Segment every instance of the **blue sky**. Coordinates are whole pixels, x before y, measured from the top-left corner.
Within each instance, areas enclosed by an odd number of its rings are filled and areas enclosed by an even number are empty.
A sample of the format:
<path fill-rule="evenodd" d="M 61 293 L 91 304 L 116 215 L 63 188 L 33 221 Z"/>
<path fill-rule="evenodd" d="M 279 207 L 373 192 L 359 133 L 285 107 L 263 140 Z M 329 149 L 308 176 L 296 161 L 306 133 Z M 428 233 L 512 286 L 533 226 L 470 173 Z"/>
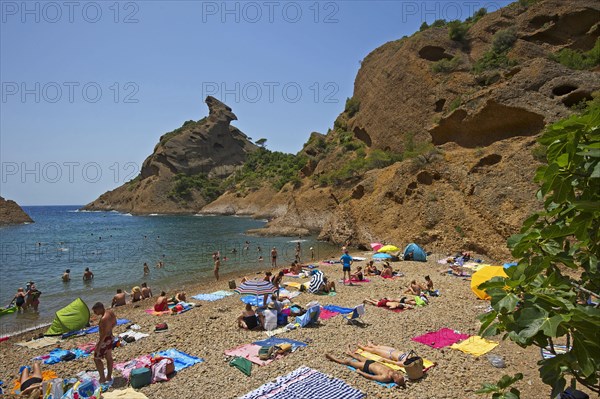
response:
<path fill-rule="evenodd" d="M 464 19 L 483 6 L 493 12 L 509 1 L 226 1 L 99 1 L 49 2 L 0 0 L 0 77 L 2 88 L 0 103 L 0 147 L 1 167 L 0 194 L 23 205 L 84 204 L 135 176 L 144 159 L 151 153 L 160 136 L 190 119 L 198 120 L 209 113 L 203 99 L 209 93 L 227 103 L 238 117 L 235 125 L 255 140 L 266 137 L 269 149 L 294 153 L 300 150 L 312 131 L 326 132 L 343 108 L 345 99 L 352 96 L 354 80 L 362 59 L 380 45 L 416 31 L 425 19 L 429 24 L 436 19 Z"/>

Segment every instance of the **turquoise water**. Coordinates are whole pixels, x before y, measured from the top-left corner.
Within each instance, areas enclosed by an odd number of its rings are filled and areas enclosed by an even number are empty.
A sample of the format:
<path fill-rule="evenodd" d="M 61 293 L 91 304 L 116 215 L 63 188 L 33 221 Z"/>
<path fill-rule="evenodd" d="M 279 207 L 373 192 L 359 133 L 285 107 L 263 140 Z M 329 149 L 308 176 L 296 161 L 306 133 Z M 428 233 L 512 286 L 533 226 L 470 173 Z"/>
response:
<path fill-rule="evenodd" d="M 10 303 L 18 287 L 23 287 L 32 279 L 42 293 L 39 314 L 31 312 L 7 315 L 0 318 L 0 335 L 22 330 L 51 320 L 55 311 L 80 296 L 90 307 L 97 300 L 108 304 L 118 287 L 127 290 L 146 281 L 155 293 L 201 282 L 206 279 L 214 279 L 212 253 L 218 251 L 228 260 L 222 262 L 221 273 L 234 272 L 254 272 L 270 266 L 270 248 L 277 247 L 279 254 L 279 264 L 287 265 L 294 259 L 296 239 L 285 237 L 258 237 L 245 235 L 245 231 L 263 226 L 266 222 L 249 218 L 221 216 L 134 216 L 112 212 L 77 212 L 78 206 L 37 206 L 23 208 L 36 222 L 32 224 L 0 228 L 1 259 L 0 266 L 0 306 Z M 314 237 L 302 237 L 302 261 L 309 261 L 309 247 L 314 247 L 316 258 L 325 258 L 337 250 L 327 243 L 317 242 Z M 84 283 L 81 276 L 87 266 L 96 275 L 92 283 Z M 70 269 L 72 281 L 64 284 L 60 278 L 65 269 Z M 150 273 L 145 277 L 143 273 L 143 262 L 149 263 Z M 164 268 L 154 268 L 159 261 L 164 261 Z M 245 240 L 250 242 L 250 250 L 244 250 Z M 257 261 L 261 253 L 265 262 Z M 258 245 L 263 250 L 259 254 Z"/>

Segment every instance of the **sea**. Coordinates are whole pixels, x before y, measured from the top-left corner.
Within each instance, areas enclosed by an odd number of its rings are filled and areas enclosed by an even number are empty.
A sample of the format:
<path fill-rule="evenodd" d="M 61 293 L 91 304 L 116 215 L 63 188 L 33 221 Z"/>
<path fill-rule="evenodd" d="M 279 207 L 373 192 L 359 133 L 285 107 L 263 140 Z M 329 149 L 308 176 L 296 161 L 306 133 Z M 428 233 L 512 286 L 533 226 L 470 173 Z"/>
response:
<path fill-rule="evenodd" d="M 0 336 L 9 335 L 51 322 L 56 311 L 80 296 L 91 307 L 97 300 L 109 304 L 118 287 L 128 291 L 146 281 L 156 295 L 161 291 L 179 290 L 207 279 L 213 279 L 213 253 L 219 251 L 222 259 L 221 273 L 237 272 L 241 275 L 251 275 L 270 268 L 270 249 L 275 246 L 278 251 L 278 266 L 286 267 L 294 260 L 296 244 L 300 241 L 302 262 L 310 263 L 310 247 L 314 248 L 315 260 L 339 255 L 339 248 L 311 237 L 262 237 L 246 235 L 246 230 L 263 227 L 267 221 L 248 217 L 197 215 L 182 216 L 162 215 L 135 216 L 111 211 L 80 211 L 81 205 L 67 206 L 26 206 L 22 207 L 36 223 L 0 228 L 0 308 L 9 304 L 20 286 L 24 288 L 32 280 L 41 292 L 39 312 L 28 311 L 0 316 Z M 92 282 L 84 282 L 82 277 L 86 266 L 95 274 Z M 70 269 L 71 281 L 65 284 L 61 278 L 66 269 Z M 146 261 L 150 267 L 150 273 L 144 276 L 143 265 Z M 157 262 L 163 262 L 164 267 L 156 268 Z M 188 297 L 198 293 L 188 291 Z"/>

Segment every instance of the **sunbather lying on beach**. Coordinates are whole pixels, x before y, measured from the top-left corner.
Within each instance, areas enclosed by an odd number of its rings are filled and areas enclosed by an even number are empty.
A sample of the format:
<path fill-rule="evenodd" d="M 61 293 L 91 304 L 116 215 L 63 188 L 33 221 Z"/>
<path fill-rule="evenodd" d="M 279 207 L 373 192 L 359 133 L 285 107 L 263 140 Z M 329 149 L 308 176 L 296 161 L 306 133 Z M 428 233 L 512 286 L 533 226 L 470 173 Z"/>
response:
<path fill-rule="evenodd" d="M 365 299 L 362 303 L 373 305 L 379 307 L 386 307 L 393 310 L 396 309 L 413 309 L 416 303 L 414 300 L 404 297 L 399 299 L 392 299 L 384 298 L 377 300 L 370 298 Z"/>
<path fill-rule="evenodd" d="M 404 366 L 404 362 L 406 359 L 407 354 L 395 348 L 387 346 L 380 345 L 376 345 L 369 341 L 366 345 L 357 344 L 357 347 L 363 350 L 371 353 L 376 354 L 382 357 L 384 362 L 394 364 L 400 366 Z"/>
<path fill-rule="evenodd" d="M 368 379 L 384 383 L 394 382 L 400 387 L 407 387 L 404 378 L 400 372 L 394 371 L 388 367 L 354 353 L 350 349 L 345 353 L 354 360 L 339 359 L 328 353 L 324 356 L 329 360 L 344 365 L 350 366 L 355 368 L 357 373 Z"/>
<path fill-rule="evenodd" d="M 30 374 L 30 369 L 28 366 L 22 368 L 20 380 L 20 389 L 21 395 L 26 396 L 30 396 L 34 390 L 39 390 L 39 396 L 41 397 L 42 378 L 42 374 L 41 367 L 39 363 L 34 363 L 33 370 Z M 31 397 L 37 397 L 34 393 Z"/>
<path fill-rule="evenodd" d="M 261 329 L 264 324 L 264 317 L 261 313 L 257 315 L 253 308 L 251 304 L 246 304 L 245 309 L 242 313 L 238 318 L 237 321 L 239 327 L 245 329 L 250 330 Z"/>

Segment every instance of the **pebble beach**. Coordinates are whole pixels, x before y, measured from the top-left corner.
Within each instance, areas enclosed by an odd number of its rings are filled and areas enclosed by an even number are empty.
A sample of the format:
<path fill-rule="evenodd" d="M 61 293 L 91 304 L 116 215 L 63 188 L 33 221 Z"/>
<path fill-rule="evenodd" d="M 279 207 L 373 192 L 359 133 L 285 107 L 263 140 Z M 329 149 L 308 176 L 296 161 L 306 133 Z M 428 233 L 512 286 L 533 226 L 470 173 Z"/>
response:
<path fill-rule="evenodd" d="M 319 263 L 319 268 L 336 283 L 336 296 L 319 296 L 304 292 L 292 301 L 302 306 L 316 299 L 322 305 L 331 304 L 351 308 L 361 303 L 366 298 L 399 297 L 413 278 L 423 284 L 425 275 L 430 275 L 441 296 L 431 298 L 428 306 L 398 313 L 368 305 L 363 320 L 365 327 L 351 325 L 339 315 L 312 326 L 285 332 L 277 336 L 305 342 L 309 345 L 264 366 L 253 365 L 251 377 L 228 365 L 230 359 L 223 351 L 268 337 L 264 331 L 248 331 L 237 328 L 236 320 L 244 307 L 237 294 L 212 302 L 192 300 L 191 295 L 228 289 L 228 280 L 235 280 L 238 285 L 242 276 L 235 273 L 221 276 L 219 282 L 208 280 L 186 286 L 189 301 L 199 306 L 179 315 L 154 316 L 143 312 L 155 304 L 152 298 L 113 309 L 118 318 L 125 318 L 141 327 L 140 332 L 149 333 L 150 337 L 113 349 L 115 364 L 152 352 L 173 348 L 201 358 L 205 361 L 178 372 L 170 381 L 157 383 L 138 389 L 151 399 L 189 398 L 236 398 L 304 365 L 345 381 L 349 385 L 364 392 L 369 398 L 483 398 L 474 392 L 485 382 L 495 382 L 504 374 L 524 373 L 524 378 L 516 385 L 523 398 L 547 397 L 550 391 L 540 380 L 536 363 L 540 358 L 539 348 L 524 349 L 509 341 L 502 341 L 500 336 L 490 338 L 501 343 L 488 354 L 502 356 L 506 368 L 495 368 L 485 355 L 476 357 L 448 347 L 437 349 L 415 342 L 411 338 L 446 327 L 464 334 L 477 335 L 480 324 L 476 317 L 489 306 L 489 302 L 476 298 L 470 287 L 470 281 L 445 274 L 447 267 L 434 261 L 444 256 L 433 254 L 428 262 L 393 262 L 392 267 L 405 275 L 391 280 L 369 275 L 370 282 L 348 286 L 341 285 L 341 265 Z M 386 388 L 364 378 L 344 366 L 326 360 L 324 354 L 329 353 L 342 358 L 349 345 L 368 342 L 395 347 L 404 351 L 415 350 L 419 355 L 436 363 L 421 380 L 409 383 L 406 389 Z M 18 376 L 19 366 L 33 363 L 31 359 L 49 352 L 53 347 L 31 349 L 14 345 L 18 341 L 29 340 L 45 330 L 37 330 L 14 336 L 0 344 L 0 378 L 9 388 Z M 42 366 L 43 370 L 54 370 L 60 378 L 74 377 L 80 371 L 95 370 L 93 358 L 89 357 Z M 95 334 L 62 340 L 58 345 L 66 350 L 96 340 Z M 125 388 L 128 382 L 115 371 L 113 389 Z M 154 333 L 154 326 L 165 321 L 169 327 L 168 332 Z M 114 335 L 126 331 L 126 324 L 115 328 Z M 356 261 L 353 270 L 360 265 L 365 266 L 367 261 Z M 283 281 L 309 281 L 285 277 Z M 354 256 L 369 257 L 367 253 L 354 253 Z M 263 273 L 248 276 L 262 279 Z"/>

